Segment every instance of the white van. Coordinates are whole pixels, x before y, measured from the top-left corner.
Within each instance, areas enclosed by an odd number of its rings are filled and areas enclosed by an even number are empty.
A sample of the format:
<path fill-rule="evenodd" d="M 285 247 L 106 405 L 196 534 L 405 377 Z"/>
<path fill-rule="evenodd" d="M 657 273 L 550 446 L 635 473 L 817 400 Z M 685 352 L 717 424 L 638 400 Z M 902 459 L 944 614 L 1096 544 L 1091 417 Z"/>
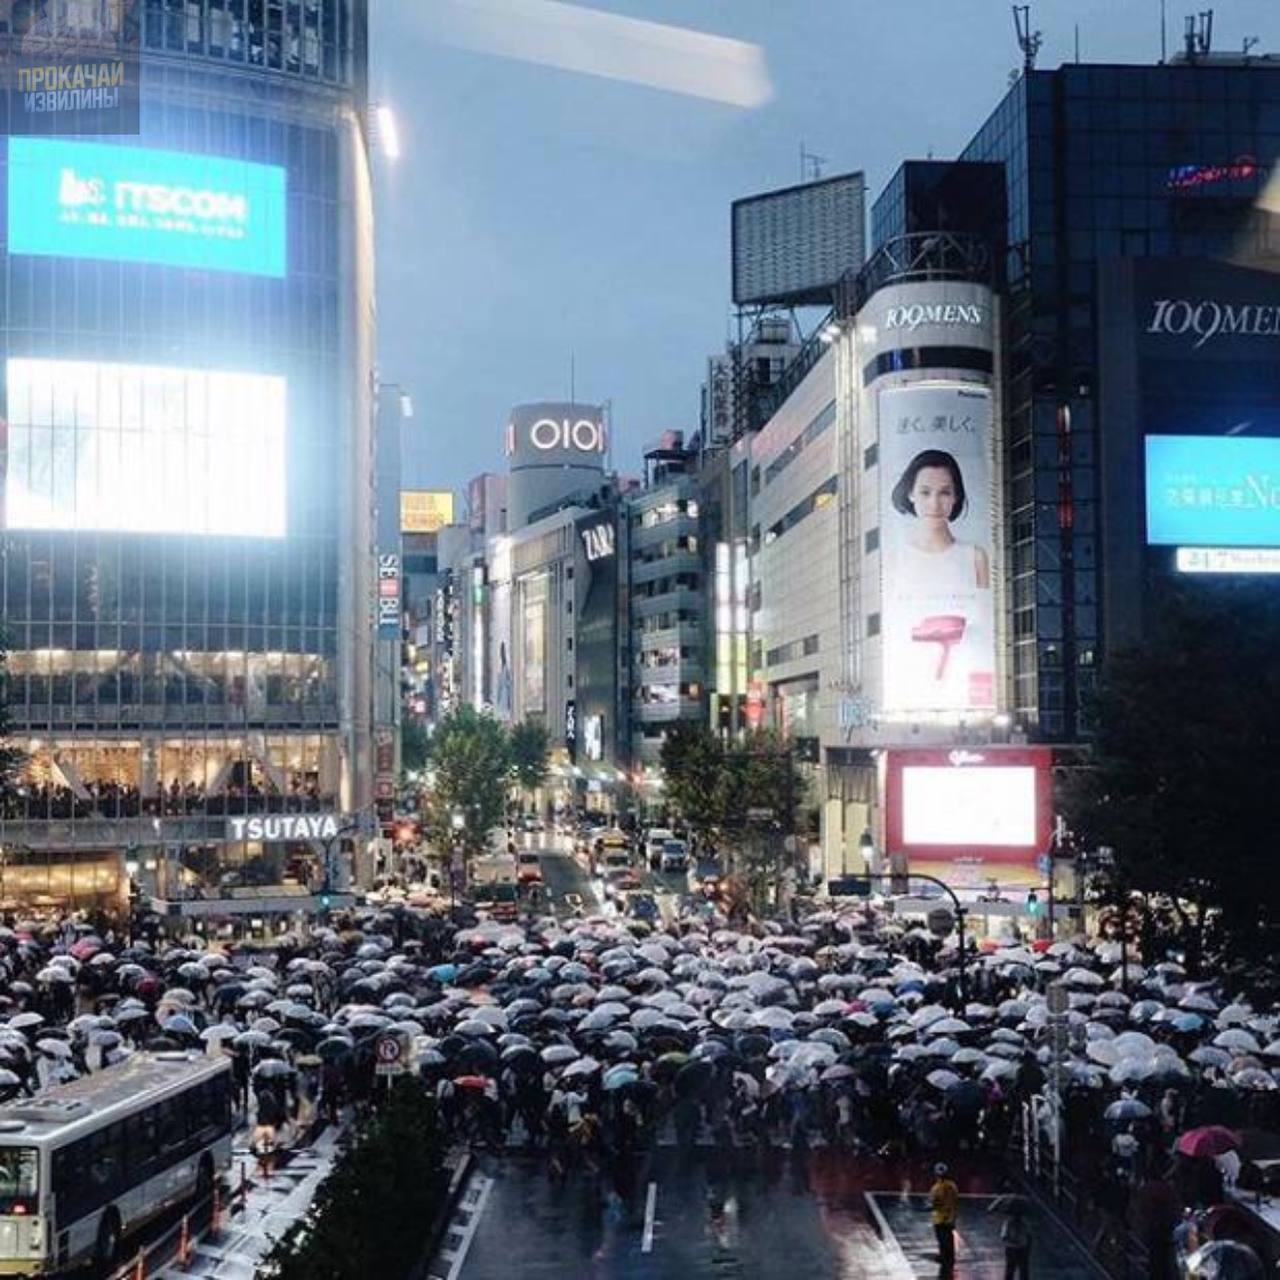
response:
<path fill-rule="evenodd" d="M 665 828 L 655 827 L 648 830 L 645 841 L 645 858 L 650 870 L 660 870 L 662 853 L 666 842 L 676 838 L 674 832 Z"/>

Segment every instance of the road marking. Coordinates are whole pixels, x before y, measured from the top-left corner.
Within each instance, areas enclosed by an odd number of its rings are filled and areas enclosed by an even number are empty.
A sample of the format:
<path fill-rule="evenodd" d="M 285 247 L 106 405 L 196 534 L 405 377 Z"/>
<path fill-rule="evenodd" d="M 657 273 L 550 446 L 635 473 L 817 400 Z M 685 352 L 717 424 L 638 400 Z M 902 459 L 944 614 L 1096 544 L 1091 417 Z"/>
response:
<path fill-rule="evenodd" d="M 645 1216 L 641 1246 L 642 1253 L 648 1253 L 652 1251 L 655 1219 L 657 1188 L 657 1183 L 652 1181 L 648 1183 L 646 1199 Z"/>
<path fill-rule="evenodd" d="M 441 1251 L 442 1260 L 447 1259 L 450 1265 L 444 1280 L 458 1280 L 477 1231 L 493 1185 L 493 1180 L 482 1175 L 476 1175 L 477 1190 L 469 1210 L 469 1219 L 465 1225 L 451 1228 L 449 1235 L 458 1234 L 459 1242 Z M 468 1189 L 469 1200 L 474 1187 Z"/>

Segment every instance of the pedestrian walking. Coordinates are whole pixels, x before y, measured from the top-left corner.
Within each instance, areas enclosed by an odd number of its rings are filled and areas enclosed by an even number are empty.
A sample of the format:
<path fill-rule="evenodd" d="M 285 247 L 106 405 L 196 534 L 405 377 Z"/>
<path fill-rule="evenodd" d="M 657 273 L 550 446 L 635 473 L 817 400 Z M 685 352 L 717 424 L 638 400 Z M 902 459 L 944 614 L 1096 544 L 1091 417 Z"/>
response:
<path fill-rule="evenodd" d="M 946 1163 L 938 1163 L 934 1168 L 935 1180 L 929 1191 L 929 1204 L 932 1223 L 939 1250 L 939 1278 L 947 1280 L 954 1275 L 955 1261 L 955 1231 L 959 1201 L 959 1191 Z"/>
<path fill-rule="evenodd" d="M 1030 1270 L 1032 1243 L 1032 1235 L 1027 1216 L 1027 1203 L 1018 1197 L 1009 1205 L 1008 1216 L 1000 1231 L 1005 1253 L 1005 1280 L 1030 1280 Z"/>

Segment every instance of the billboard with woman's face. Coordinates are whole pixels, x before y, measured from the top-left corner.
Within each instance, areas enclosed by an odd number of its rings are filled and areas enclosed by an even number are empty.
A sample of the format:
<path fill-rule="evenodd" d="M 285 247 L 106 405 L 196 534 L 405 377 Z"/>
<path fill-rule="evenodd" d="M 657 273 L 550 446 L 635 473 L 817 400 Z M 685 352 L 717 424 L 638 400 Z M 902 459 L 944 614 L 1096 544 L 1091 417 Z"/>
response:
<path fill-rule="evenodd" d="M 992 590 L 991 399 L 988 389 L 967 383 L 921 383 L 882 390 L 879 395 L 879 431 L 881 588 L 882 712 L 887 715 L 987 713 L 996 708 L 994 607 Z"/>

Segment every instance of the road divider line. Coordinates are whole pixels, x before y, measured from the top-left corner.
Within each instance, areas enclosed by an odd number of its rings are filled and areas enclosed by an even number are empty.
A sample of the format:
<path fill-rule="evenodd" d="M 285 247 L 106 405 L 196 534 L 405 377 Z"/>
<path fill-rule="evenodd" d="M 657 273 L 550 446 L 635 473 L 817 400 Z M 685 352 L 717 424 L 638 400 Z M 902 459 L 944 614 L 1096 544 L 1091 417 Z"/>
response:
<path fill-rule="evenodd" d="M 642 1254 L 652 1252 L 654 1231 L 657 1193 L 657 1183 L 650 1181 L 647 1188 L 644 1224 L 641 1245 Z"/>
<path fill-rule="evenodd" d="M 479 1191 L 469 1209 L 469 1218 L 465 1226 L 453 1228 L 459 1232 L 461 1237 L 458 1243 L 450 1252 L 447 1280 L 458 1280 L 466 1261 L 469 1251 L 485 1209 L 494 1180 L 478 1174 L 476 1180 L 479 1185 Z"/>

